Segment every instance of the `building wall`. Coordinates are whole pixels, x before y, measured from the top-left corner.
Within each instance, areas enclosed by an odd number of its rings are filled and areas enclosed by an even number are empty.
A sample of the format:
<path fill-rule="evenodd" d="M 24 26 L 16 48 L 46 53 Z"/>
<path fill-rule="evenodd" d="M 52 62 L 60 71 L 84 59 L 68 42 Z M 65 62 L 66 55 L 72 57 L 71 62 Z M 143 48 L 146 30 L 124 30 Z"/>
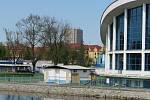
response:
<path fill-rule="evenodd" d="M 146 76 L 150 75 L 149 70 L 150 72 L 150 62 L 149 64 L 150 58 L 149 56 L 150 52 L 149 48 L 150 46 L 150 40 L 149 36 L 150 32 L 149 33 L 150 20 L 149 22 L 150 16 L 150 7 L 149 9 L 150 2 L 143 1 L 139 2 L 134 0 L 137 5 L 137 6 L 132 7 L 132 5 L 130 8 L 131 3 L 128 3 L 128 6 L 124 7 L 122 3 L 122 8 L 120 9 L 116 8 L 119 10 L 118 14 L 110 16 L 111 18 L 110 23 L 107 23 L 107 28 L 106 32 L 108 33 L 104 33 L 102 34 L 106 34 L 106 52 L 105 65 L 105 69 L 106 73 L 111 74 L 121 74 L 131 76 L 129 75 L 138 76 Z M 120 0 L 119 0 L 115 2 L 117 2 L 122 1 Z M 107 8 L 106 11 L 104 12 L 107 12 Z M 115 3 L 114 4 L 111 5 L 115 5 Z M 110 10 L 109 7 L 108 10 Z M 105 18 L 102 19 L 105 20 Z M 103 24 L 102 27 L 104 26 Z"/>
<path fill-rule="evenodd" d="M 72 73 L 79 73 L 80 78 L 81 82 L 83 80 L 90 80 L 90 76 L 91 70 L 76 70 L 76 72 L 73 71 L 75 70 L 72 70 Z M 85 72 L 84 73 L 84 71 L 85 71 Z"/>
<path fill-rule="evenodd" d="M 83 30 L 79 29 L 72 29 L 71 28 L 70 33 L 66 38 L 67 41 L 71 44 L 79 44 L 77 43 L 82 44 L 83 42 Z"/>
<path fill-rule="evenodd" d="M 95 47 L 94 49 L 89 48 L 87 52 L 88 52 L 89 59 L 90 58 L 91 58 L 94 65 L 101 67 L 103 66 L 104 68 L 104 56 L 103 51 L 104 53 L 103 48 L 100 49 Z"/>
<path fill-rule="evenodd" d="M 64 84 L 71 83 L 71 78 L 72 76 L 71 75 L 75 73 L 78 73 L 80 78 L 79 79 L 81 80 L 78 80 L 82 83 L 85 83 L 91 80 L 90 74 L 91 72 L 91 70 L 75 70 L 61 69 L 45 69 L 44 72 L 44 78 L 45 82 L 50 83 Z"/>
<path fill-rule="evenodd" d="M 44 78 L 45 82 L 52 83 L 62 84 L 66 84 L 71 82 L 71 71 L 66 69 L 45 69 L 44 72 Z"/>

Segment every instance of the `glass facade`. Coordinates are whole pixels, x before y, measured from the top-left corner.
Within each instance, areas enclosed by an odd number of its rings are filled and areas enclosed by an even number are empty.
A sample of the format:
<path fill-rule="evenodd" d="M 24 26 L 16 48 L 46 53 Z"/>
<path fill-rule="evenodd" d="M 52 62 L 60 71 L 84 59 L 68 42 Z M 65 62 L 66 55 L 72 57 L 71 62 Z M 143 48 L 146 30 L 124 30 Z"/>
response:
<path fill-rule="evenodd" d="M 116 22 L 117 20 L 116 25 L 116 50 L 123 50 L 124 48 L 124 14 L 122 14 L 116 18 Z"/>
<path fill-rule="evenodd" d="M 110 54 L 110 70 L 112 70 L 112 54 Z"/>
<path fill-rule="evenodd" d="M 127 54 L 127 70 L 141 70 L 141 54 L 139 53 L 132 53 L 134 54 L 130 53 L 132 54 Z"/>
<path fill-rule="evenodd" d="M 145 54 L 145 71 L 150 71 L 150 54 Z"/>
<path fill-rule="evenodd" d="M 146 10 L 146 28 L 145 41 L 145 49 L 150 49 L 150 5 L 147 5 Z"/>
<path fill-rule="evenodd" d="M 129 50 L 133 50 L 142 49 L 142 7 L 136 7 L 138 8 L 129 9 L 128 12 L 128 18 L 127 33 L 127 49 Z"/>
<path fill-rule="evenodd" d="M 113 27 L 113 23 L 110 24 L 110 51 L 114 50 L 113 49 L 113 39 L 116 39 L 115 42 L 116 42 L 115 49 L 116 51 L 113 52 L 115 55 L 115 66 L 112 66 L 113 65 L 113 61 L 112 63 L 113 59 L 114 61 L 112 53 L 109 54 L 109 65 L 110 63 L 109 69 L 111 70 L 115 67 L 115 70 L 123 70 L 124 53 L 126 53 L 126 70 L 129 71 L 140 71 L 143 69 L 146 71 L 150 71 L 150 54 L 148 50 L 147 51 L 145 54 L 144 58 L 145 58 L 144 64 L 144 68 L 142 68 L 142 26 L 143 11 L 145 11 L 141 5 L 140 7 L 132 8 L 133 9 L 128 9 L 127 14 L 127 44 L 124 44 L 124 34 L 125 30 L 124 29 L 125 13 L 123 13 L 116 17 L 116 33 L 115 38 L 113 36 L 114 32 L 113 34 L 114 28 Z M 150 4 L 147 4 L 146 7 L 146 23 L 145 30 L 146 28 L 145 37 L 145 49 L 150 49 Z M 127 51 L 123 52 L 124 48 L 124 45 L 127 45 Z M 141 50 L 141 52 L 139 51 L 136 54 L 136 50 L 140 50 Z M 131 53 L 130 50 L 135 50 L 134 54 L 133 51 Z M 118 51 L 116 50 L 121 50 L 123 51 Z"/>
<path fill-rule="evenodd" d="M 123 54 L 116 54 L 116 55 L 115 64 L 116 62 L 115 70 L 123 70 Z"/>
<path fill-rule="evenodd" d="M 113 45 L 113 22 L 110 26 L 110 51 L 112 51 Z"/>

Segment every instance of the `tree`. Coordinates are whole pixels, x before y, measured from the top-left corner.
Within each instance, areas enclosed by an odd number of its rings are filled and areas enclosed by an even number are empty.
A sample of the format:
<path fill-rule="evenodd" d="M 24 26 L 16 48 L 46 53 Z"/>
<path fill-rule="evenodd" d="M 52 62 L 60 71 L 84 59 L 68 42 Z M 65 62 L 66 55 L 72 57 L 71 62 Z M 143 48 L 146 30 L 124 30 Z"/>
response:
<path fill-rule="evenodd" d="M 26 47 L 24 49 L 23 55 L 23 59 L 28 60 L 30 60 L 32 58 L 31 54 L 32 56 L 31 49 L 32 48 Z"/>
<path fill-rule="evenodd" d="M 32 59 L 31 57 L 33 67 L 33 71 L 35 71 L 35 67 L 37 60 L 38 62 L 38 57 L 36 57 L 35 52 L 35 47 L 39 45 L 40 39 L 41 29 L 41 25 L 42 25 L 40 16 L 34 15 L 30 14 L 32 15 L 30 15 L 26 18 L 23 19 L 19 21 L 16 25 L 18 29 L 23 36 L 25 44 L 26 44 L 28 45 L 26 46 L 31 48 Z"/>
<path fill-rule="evenodd" d="M 15 64 L 17 60 L 18 61 L 22 56 L 22 50 L 23 50 L 21 42 L 22 38 L 21 34 L 18 32 L 9 31 L 8 29 L 4 29 L 6 36 L 7 43 L 6 41 L 7 45 L 7 49 L 9 50 L 10 57 L 13 61 Z"/>
<path fill-rule="evenodd" d="M 0 42 L 0 59 L 2 60 L 6 57 L 7 53 L 8 53 L 6 47 L 2 44 L 4 43 Z"/>
<path fill-rule="evenodd" d="M 79 49 L 78 52 L 78 58 L 77 56 L 78 61 L 78 65 L 84 66 L 85 64 L 85 48 L 83 44 L 81 44 Z"/>
<path fill-rule="evenodd" d="M 42 39 L 46 41 L 43 41 L 43 45 L 49 48 L 50 53 L 49 55 L 54 64 L 56 65 L 61 62 L 63 63 L 64 63 L 63 61 L 65 60 L 63 59 L 67 59 L 62 57 L 67 54 L 62 54 L 67 52 L 64 51 L 65 44 L 66 46 L 67 44 L 66 40 L 65 42 L 65 38 L 70 32 L 70 26 L 66 23 L 56 21 L 55 18 L 45 17 L 43 19 L 43 29 L 42 33 L 43 33 L 41 37 L 44 38 Z M 66 60 L 65 61 L 65 63 L 67 63 Z M 65 52 L 62 52 L 63 51 Z"/>

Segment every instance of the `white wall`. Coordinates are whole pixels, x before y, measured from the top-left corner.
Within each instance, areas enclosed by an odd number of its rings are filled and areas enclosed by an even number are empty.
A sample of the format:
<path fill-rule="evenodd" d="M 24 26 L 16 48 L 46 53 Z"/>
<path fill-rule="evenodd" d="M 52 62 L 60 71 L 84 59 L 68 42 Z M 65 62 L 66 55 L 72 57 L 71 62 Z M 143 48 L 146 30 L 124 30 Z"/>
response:
<path fill-rule="evenodd" d="M 86 71 L 88 72 L 83 72 L 83 70 L 77 70 L 76 74 L 77 73 L 79 73 L 80 79 L 81 80 L 90 80 L 91 79 L 90 76 L 91 71 L 89 70 Z M 72 69 L 72 73 L 75 73 L 73 71 Z"/>
<path fill-rule="evenodd" d="M 63 80 L 63 81 L 67 81 L 67 82 L 71 81 L 71 71 L 66 69 L 45 69 L 44 72 L 44 78 L 45 82 L 48 82 L 50 80 L 54 80 L 59 82 Z"/>

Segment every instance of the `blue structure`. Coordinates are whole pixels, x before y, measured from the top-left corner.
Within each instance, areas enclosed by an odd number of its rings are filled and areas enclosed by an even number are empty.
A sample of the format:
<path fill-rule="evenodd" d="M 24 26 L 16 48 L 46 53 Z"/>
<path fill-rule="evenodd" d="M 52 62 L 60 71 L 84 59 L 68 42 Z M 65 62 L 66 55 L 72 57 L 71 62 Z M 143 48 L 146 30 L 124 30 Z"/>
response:
<path fill-rule="evenodd" d="M 104 54 L 100 54 L 99 52 L 98 57 L 96 61 L 96 67 L 104 68 L 105 63 L 103 62 L 105 62 L 104 58 L 105 60 L 105 55 Z"/>

